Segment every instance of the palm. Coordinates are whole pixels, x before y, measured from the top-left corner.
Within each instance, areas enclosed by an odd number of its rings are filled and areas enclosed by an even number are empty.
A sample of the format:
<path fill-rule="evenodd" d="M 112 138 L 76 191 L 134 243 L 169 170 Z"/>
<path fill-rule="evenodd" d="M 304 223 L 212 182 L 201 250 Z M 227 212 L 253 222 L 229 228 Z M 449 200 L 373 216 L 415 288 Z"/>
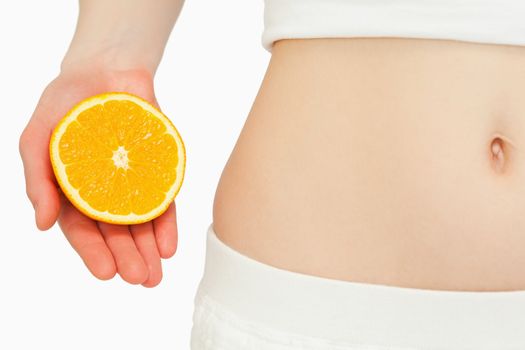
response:
<path fill-rule="evenodd" d="M 49 159 L 48 148 L 50 134 L 54 127 L 70 108 L 83 99 L 99 93 L 111 91 L 124 91 L 136 94 L 158 106 L 154 94 L 151 76 L 142 71 L 124 71 L 110 73 L 90 72 L 61 75 L 47 86 L 31 119 L 20 138 L 20 151 L 24 164 L 27 193 L 35 208 L 36 222 L 39 229 L 45 230 L 50 228 L 57 219 L 60 227 L 68 240 L 83 260 L 93 275 L 101 279 L 110 279 L 118 272 L 126 282 L 151 287 L 157 285 L 162 277 L 160 258 L 169 258 L 175 253 L 177 246 L 176 209 L 173 202 L 164 214 L 152 221 L 136 225 L 114 225 L 95 221 L 82 214 L 63 195 L 56 183 Z"/>

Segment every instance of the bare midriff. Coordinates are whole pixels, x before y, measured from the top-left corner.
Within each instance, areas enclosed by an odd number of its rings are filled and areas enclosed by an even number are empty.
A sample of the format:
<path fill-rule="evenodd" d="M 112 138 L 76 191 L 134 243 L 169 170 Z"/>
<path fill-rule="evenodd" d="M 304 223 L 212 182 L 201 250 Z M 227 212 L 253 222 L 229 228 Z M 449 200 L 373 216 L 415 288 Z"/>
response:
<path fill-rule="evenodd" d="M 333 279 L 422 289 L 476 291 L 525 290 L 525 47 L 432 39 L 390 38 L 324 38 L 320 39 L 288 39 L 275 41 L 269 65 L 252 107 L 218 184 L 213 207 L 213 227 L 218 237 L 233 249 L 256 260 L 286 270 Z"/>

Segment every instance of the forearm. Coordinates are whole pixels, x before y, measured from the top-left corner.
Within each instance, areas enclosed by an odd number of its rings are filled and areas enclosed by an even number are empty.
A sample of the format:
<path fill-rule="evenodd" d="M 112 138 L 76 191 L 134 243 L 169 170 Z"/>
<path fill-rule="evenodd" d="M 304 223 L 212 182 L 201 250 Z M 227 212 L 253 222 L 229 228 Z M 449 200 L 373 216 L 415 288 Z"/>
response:
<path fill-rule="evenodd" d="M 79 0 L 79 14 L 76 31 L 69 48 L 61 64 L 62 71 L 71 70 L 85 64 L 112 69 L 147 69 L 153 76 L 162 57 L 167 40 L 183 6 L 184 0 Z"/>

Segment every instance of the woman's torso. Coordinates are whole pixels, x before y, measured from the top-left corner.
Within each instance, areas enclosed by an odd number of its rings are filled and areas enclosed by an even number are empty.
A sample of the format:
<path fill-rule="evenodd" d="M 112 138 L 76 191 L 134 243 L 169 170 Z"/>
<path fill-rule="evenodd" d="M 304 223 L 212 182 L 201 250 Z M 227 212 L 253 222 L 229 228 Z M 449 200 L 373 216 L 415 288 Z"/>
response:
<path fill-rule="evenodd" d="M 451 290 L 525 290 L 525 146 L 525 47 L 452 41 L 402 38 L 328 38 L 283 40 L 275 42 L 267 72 L 238 140 L 220 179 L 213 206 L 213 225 L 218 237 L 234 249 L 261 262 L 296 272 L 343 280 L 417 288 Z M 494 140 L 502 152 L 495 156 L 491 149 Z"/>

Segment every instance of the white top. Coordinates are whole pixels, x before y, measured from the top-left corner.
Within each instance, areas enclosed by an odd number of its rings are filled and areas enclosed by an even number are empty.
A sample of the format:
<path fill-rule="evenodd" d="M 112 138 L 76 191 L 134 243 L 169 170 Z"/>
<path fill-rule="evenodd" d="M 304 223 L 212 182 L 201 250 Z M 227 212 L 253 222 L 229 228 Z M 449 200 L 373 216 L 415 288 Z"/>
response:
<path fill-rule="evenodd" d="M 444 39 L 499 44 L 525 45 L 525 0 L 353 0 L 264 0 L 264 28 L 261 39 L 263 47 L 271 53 L 273 41 L 289 38 L 354 37 L 402 37 Z"/>

